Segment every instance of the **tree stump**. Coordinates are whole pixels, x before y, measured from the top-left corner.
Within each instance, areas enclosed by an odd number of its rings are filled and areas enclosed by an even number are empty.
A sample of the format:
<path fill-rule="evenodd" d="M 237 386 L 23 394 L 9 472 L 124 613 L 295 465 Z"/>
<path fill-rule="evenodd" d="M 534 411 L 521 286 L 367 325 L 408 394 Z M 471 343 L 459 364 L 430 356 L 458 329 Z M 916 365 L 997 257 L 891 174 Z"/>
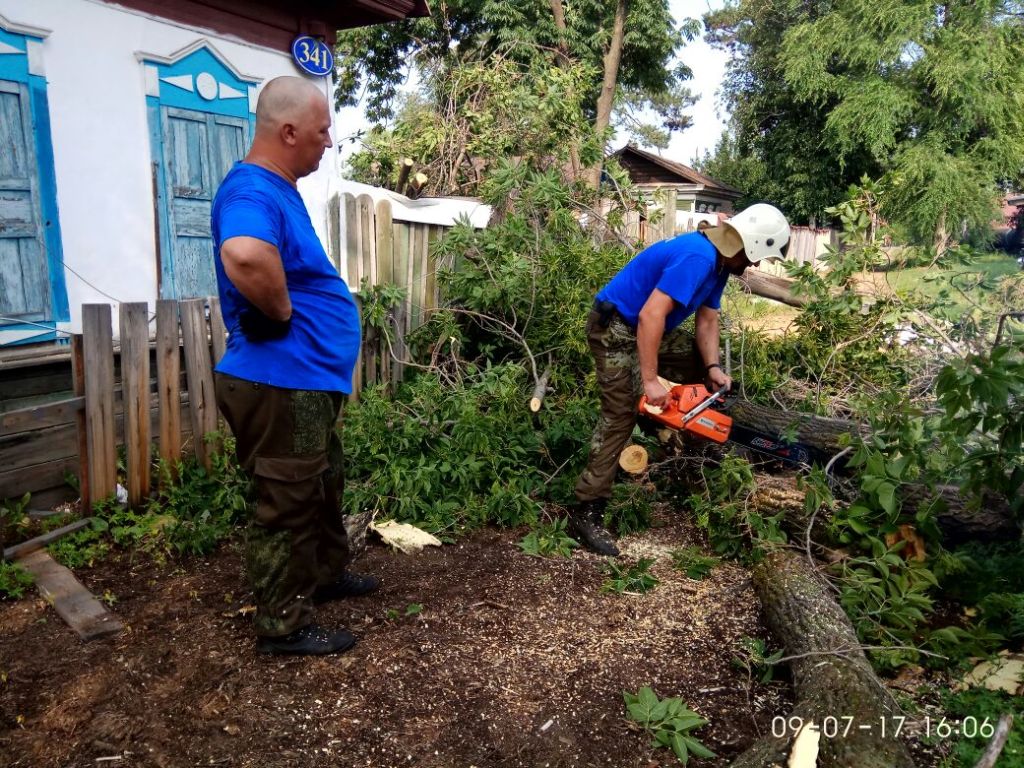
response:
<path fill-rule="evenodd" d="M 797 702 L 791 713 L 778 713 L 792 723 L 794 718 L 826 727 L 819 743 L 818 768 L 913 768 L 914 762 L 902 741 L 894 736 L 903 717 L 898 705 L 873 672 L 849 620 L 805 555 L 786 550 L 770 553 L 754 570 L 753 578 L 767 626 L 784 647 L 792 674 Z M 732 763 L 732 768 L 783 768 L 787 764 L 797 729 L 786 727 L 784 737 L 764 737 Z M 880 730 L 884 719 L 885 733 Z"/>

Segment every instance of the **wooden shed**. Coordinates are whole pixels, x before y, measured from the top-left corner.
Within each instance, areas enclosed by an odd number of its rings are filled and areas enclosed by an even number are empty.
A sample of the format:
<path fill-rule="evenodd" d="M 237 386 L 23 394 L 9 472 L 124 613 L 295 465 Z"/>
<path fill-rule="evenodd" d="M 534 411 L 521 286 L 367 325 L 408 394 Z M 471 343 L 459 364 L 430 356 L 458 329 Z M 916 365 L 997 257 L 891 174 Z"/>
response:
<path fill-rule="evenodd" d="M 632 145 L 626 146 L 612 154 L 627 172 L 633 184 L 645 191 L 652 193 L 668 190 L 676 191 L 677 210 L 694 213 L 733 213 L 733 202 L 743 195 L 741 191 L 722 182 L 705 175 L 688 166 L 640 149 Z"/>

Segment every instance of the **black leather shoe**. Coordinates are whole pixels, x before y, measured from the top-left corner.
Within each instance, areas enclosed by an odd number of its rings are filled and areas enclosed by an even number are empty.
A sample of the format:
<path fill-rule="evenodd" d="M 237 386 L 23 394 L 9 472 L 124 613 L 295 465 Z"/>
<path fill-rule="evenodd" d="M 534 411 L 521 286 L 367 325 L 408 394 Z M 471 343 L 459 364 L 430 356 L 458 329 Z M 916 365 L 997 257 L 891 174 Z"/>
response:
<path fill-rule="evenodd" d="M 380 580 L 376 576 L 344 572 L 341 576 L 329 583 L 318 586 L 313 595 L 313 603 L 318 604 L 348 597 L 357 597 L 369 594 L 377 590 L 380 585 Z"/>
<path fill-rule="evenodd" d="M 322 655 L 345 652 L 356 643 L 355 635 L 344 629 L 327 629 L 315 624 L 310 624 L 287 635 L 279 637 L 260 636 L 257 640 L 257 651 L 266 654 Z"/>
<path fill-rule="evenodd" d="M 583 502 L 576 508 L 570 510 L 568 517 L 568 530 L 575 535 L 585 547 L 601 555 L 615 557 L 619 555 L 619 551 L 615 543 L 615 539 L 609 531 L 602 526 L 604 511 L 607 503 L 605 499 Z"/>

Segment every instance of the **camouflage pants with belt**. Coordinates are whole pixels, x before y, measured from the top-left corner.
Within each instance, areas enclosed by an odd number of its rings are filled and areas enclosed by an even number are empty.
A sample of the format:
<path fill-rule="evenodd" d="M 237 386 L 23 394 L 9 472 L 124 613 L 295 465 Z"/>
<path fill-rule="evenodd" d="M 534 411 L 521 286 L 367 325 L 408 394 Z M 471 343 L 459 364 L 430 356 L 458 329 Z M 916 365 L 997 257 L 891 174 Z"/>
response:
<path fill-rule="evenodd" d="M 257 502 L 246 536 L 246 567 L 256 606 L 255 627 L 258 636 L 283 636 L 312 622 L 312 594 L 317 585 L 329 582 L 343 571 L 349 559 L 348 541 L 340 509 L 340 496 L 343 485 L 343 449 L 335 427 L 342 402 L 342 393 L 282 389 L 216 373 L 216 401 L 236 440 L 237 458 L 241 467 L 255 479 Z"/>
<path fill-rule="evenodd" d="M 607 327 L 600 326 L 600 314 L 594 310 L 589 316 L 586 328 L 588 342 L 595 360 L 597 378 L 600 389 L 601 415 L 592 437 L 588 462 L 575 487 L 576 497 L 581 501 L 609 498 L 618 466 L 619 455 L 628 442 L 636 424 L 638 402 L 643 393 L 635 331 L 616 312 Z M 680 326 L 664 334 L 658 353 L 659 376 L 679 383 L 699 382 L 704 379 L 703 367 L 693 334 Z"/>

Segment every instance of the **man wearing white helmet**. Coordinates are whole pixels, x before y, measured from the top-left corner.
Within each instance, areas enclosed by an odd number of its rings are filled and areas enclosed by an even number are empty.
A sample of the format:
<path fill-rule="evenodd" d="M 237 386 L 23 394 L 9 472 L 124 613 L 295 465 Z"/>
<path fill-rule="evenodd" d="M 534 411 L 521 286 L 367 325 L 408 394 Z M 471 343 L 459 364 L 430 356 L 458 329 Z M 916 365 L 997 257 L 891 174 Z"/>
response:
<path fill-rule="evenodd" d="M 729 275 L 741 275 L 748 266 L 769 258 L 783 258 L 789 246 L 790 228 L 785 216 L 772 205 L 758 202 L 720 225 L 655 243 L 634 257 L 597 295 L 587 325 L 588 342 L 594 356 L 601 393 L 601 415 L 593 436 L 588 463 L 574 490 L 579 504 L 569 512 L 570 528 L 586 547 L 604 555 L 615 556 L 619 553 L 613 536 L 604 526 L 604 515 L 616 473 L 618 457 L 634 430 L 637 404 L 642 393 L 652 405 L 664 405 L 668 394 L 658 377 L 685 383 L 702 380 L 710 392 L 732 384 L 719 362 L 719 301 Z M 695 315 L 695 336 L 680 326 L 690 315 Z"/>

